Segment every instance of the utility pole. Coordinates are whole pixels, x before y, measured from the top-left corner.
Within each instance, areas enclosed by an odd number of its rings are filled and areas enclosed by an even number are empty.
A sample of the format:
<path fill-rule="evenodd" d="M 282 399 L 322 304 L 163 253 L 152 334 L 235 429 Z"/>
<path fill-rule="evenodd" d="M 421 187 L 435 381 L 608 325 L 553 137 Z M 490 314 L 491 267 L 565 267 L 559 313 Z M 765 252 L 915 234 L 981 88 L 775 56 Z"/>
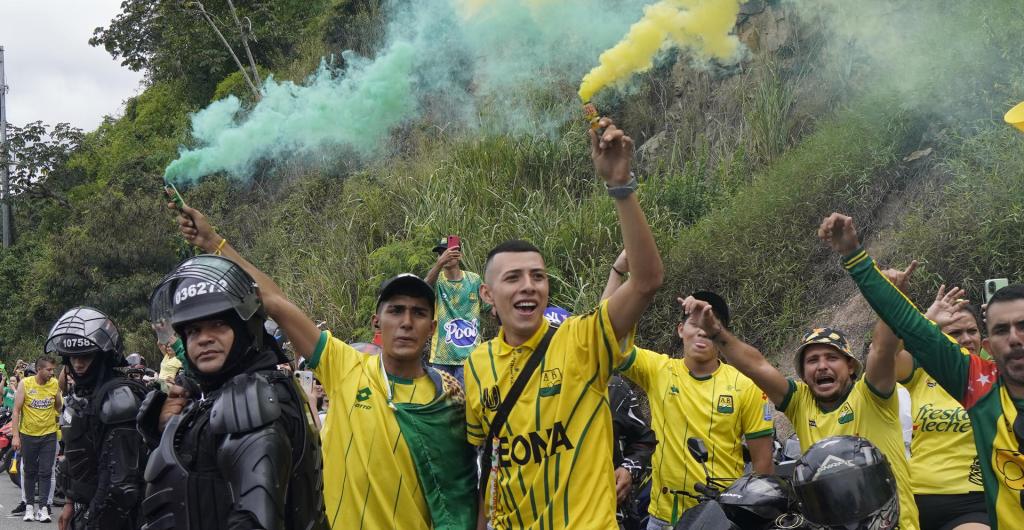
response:
<path fill-rule="evenodd" d="M 2 216 L 2 242 L 3 248 L 8 248 L 12 245 L 11 224 L 12 219 L 10 206 L 9 173 L 10 160 L 5 156 L 0 156 L 0 199 L 2 203 L 0 207 L 0 216 Z M 4 48 L 0 45 L 0 155 L 8 150 L 6 129 L 7 125 L 6 114 L 6 93 L 8 88 L 5 81 L 4 64 Z"/>

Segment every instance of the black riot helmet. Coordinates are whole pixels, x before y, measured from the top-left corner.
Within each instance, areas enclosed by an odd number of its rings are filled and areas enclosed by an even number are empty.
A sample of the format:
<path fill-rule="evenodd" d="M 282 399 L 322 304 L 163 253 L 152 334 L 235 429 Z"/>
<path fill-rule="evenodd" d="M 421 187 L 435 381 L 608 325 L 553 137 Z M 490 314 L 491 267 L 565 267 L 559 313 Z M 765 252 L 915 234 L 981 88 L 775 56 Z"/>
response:
<path fill-rule="evenodd" d="M 123 348 L 121 337 L 117 327 L 107 315 L 95 308 L 79 306 L 64 313 L 51 328 L 44 346 L 44 353 L 61 356 L 65 365 L 70 367 L 70 357 L 96 355 L 85 374 L 74 373 L 74 379 L 77 385 L 84 387 L 94 387 L 108 378 L 112 368 L 124 366 L 125 362 L 122 352 Z"/>
<path fill-rule="evenodd" d="M 286 360 L 278 345 L 267 333 L 264 326 L 266 318 L 261 302 L 257 295 L 255 282 L 240 266 L 225 258 L 212 255 L 200 255 L 184 261 L 163 279 L 153 292 L 150 299 L 150 318 L 155 326 L 171 326 L 188 348 L 187 324 L 203 321 L 220 320 L 229 324 L 234 332 L 234 342 L 224 364 L 216 374 L 204 374 L 194 367 L 186 354 L 185 361 L 191 374 L 205 387 L 215 387 L 251 366 L 252 359 L 242 362 L 249 354 L 262 352 L 268 347 L 282 363 Z"/>
<path fill-rule="evenodd" d="M 822 440 L 811 446 L 795 465 L 792 484 L 801 512 L 807 520 L 828 529 L 855 530 L 890 530 L 898 526 L 900 512 L 895 478 L 884 454 L 866 439 L 854 436 L 834 436 Z"/>
<path fill-rule="evenodd" d="M 794 500 L 791 487 L 784 479 L 771 475 L 752 474 L 741 477 L 721 493 L 718 500 L 731 522 L 746 530 L 761 530 L 771 528 L 779 517 L 791 511 Z"/>

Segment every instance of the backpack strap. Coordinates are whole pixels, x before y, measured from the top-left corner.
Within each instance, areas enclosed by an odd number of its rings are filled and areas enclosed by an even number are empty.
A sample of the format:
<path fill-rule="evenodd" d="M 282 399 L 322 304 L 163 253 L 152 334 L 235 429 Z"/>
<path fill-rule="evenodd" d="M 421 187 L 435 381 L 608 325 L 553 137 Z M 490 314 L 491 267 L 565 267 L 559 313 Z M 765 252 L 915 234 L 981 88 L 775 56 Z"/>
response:
<path fill-rule="evenodd" d="M 485 491 L 492 465 L 491 459 L 495 437 L 499 435 L 504 426 L 513 407 L 517 402 L 525 387 L 546 354 L 552 338 L 557 330 L 557 326 L 550 326 L 546 333 L 523 367 L 506 396 L 500 403 L 492 420 L 481 457 L 481 463 L 480 492 Z"/>

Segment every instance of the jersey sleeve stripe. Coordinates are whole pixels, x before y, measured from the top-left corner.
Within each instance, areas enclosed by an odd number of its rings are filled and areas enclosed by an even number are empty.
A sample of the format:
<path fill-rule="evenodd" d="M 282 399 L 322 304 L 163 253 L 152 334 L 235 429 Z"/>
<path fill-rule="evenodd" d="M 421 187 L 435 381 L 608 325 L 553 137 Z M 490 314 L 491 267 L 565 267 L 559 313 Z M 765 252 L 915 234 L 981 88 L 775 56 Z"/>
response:
<path fill-rule="evenodd" d="M 756 439 L 770 435 L 774 433 L 774 429 L 771 428 L 760 431 L 749 433 L 744 434 L 744 439 L 749 440 Z"/>
<path fill-rule="evenodd" d="M 785 413 L 790 403 L 792 398 L 795 394 L 797 387 L 796 382 L 792 379 L 787 379 L 789 387 L 787 392 L 784 398 L 780 404 L 778 404 L 778 409 L 784 413 Z"/>
<path fill-rule="evenodd" d="M 307 366 L 311 369 L 315 369 L 319 364 L 322 353 L 326 349 L 329 333 L 325 330 L 321 332 L 320 337 L 312 355 L 307 360 Z"/>
<path fill-rule="evenodd" d="M 616 370 L 618 372 L 624 372 L 628 370 L 632 366 L 636 359 L 637 355 L 637 348 L 634 346 L 630 353 L 628 357 Z"/>

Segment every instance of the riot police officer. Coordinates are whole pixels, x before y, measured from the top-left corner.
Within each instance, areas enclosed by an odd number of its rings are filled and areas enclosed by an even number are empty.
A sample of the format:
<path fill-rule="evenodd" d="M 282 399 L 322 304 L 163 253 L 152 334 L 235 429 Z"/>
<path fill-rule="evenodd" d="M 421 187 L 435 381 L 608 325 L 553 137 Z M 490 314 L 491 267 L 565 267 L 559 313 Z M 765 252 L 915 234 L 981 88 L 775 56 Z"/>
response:
<path fill-rule="evenodd" d="M 61 421 L 62 436 L 65 447 L 65 458 L 58 470 L 58 478 L 68 500 L 57 523 L 61 529 L 84 530 L 137 527 L 138 511 L 144 484 L 142 475 L 147 457 L 147 449 L 136 428 L 135 417 L 145 395 L 145 386 L 127 379 L 119 368 L 126 366 L 120 335 L 116 326 L 104 313 L 89 307 L 76 307 L 63 314 L 53 326 L 45 344 L 45 353 L 60 355 L 67 370 L 71 371 L 75 382 L 65 400 L 65 406 Z"/>
<path fill-rule="evenodd" d="M 185 367 L 193 383 L 181 399 L 176 388 L 171 397 L 160 391 L 151 392 L 139 413 L 139 429 L 155 446 L 146 471 L 147 489 L 141 510 L 144 530 L 328 529 L 323 505 L 320 445 L 307 400 L 293 378 L 276 369 L 277 365 L 288 361 L 277 342 L 264 329 L 266 317 L 252 278 L 232 262 L 219 256 L 203 255 L 184 261 L 163 279 L 151 296 L 151 319 L 171 325 L 186 346 Z"/>

